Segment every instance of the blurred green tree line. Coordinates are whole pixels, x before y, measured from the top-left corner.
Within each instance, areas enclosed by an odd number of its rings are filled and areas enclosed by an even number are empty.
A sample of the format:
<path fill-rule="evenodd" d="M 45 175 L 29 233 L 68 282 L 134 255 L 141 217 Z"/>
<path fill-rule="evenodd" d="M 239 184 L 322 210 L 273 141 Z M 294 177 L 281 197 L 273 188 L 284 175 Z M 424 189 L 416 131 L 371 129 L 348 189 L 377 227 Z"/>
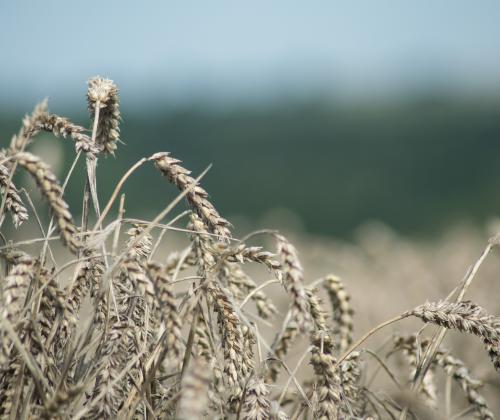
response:
<path fill-rule="evenodd" d="M 299 216 L 309 231 L 348 237 L 359 224 L 368 219 L 381 220 L 404 234 L 429 235 L 440 231 L 453 223 L 465 220 L 480 223 L 500 214 L 500 100 L 463 100 L 440 98 L 427 99 L 341 106 L 312 101 L 218 110 L 187 108 L 161 112 L 161 106 L 146 110 L 123 109 L 122 141 L 116 156 L 99 160 L 98 173 L 101 201 L 108 198 L 121 175 L 141 157 L 160 151 L 169 151 L 197 175 L 212 162 L 212 167 L 202 182 L 222 215 L 242 214 L 255 221 L 271 208 L 289 208 Z M 145 208 L 152 213 L 159 211 L 174 197 L 175 191 L 149 167 L 139 170 L 127 183 L 127 214 L 132 217 Z M 23 113 L 3 109 L 0 115 L 0 133 L 4 146 L 18 129 Z M 80 203 L 84 175 L 80 170 L 67 195 L 70 204 Z M 66 169 L 71 163 L 71 144 L 64 142 Z M 72 119 L 89 126 L 87 116 L 69 113 Z M 52 108 L 55 113 L 65 113 Z"/>

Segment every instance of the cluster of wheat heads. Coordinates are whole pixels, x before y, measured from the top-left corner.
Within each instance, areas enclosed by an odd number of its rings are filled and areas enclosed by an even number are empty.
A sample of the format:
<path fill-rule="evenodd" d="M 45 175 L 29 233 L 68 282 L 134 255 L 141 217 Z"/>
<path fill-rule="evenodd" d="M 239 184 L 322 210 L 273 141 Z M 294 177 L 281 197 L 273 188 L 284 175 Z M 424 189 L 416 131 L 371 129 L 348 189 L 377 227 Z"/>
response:
<path fill-rule="evenodd" d="M 117 152 L 120 117 L 118 91 L 113 81 L 97 77 L 89 80 L 87 98 L 93 129 L 88 130 L 48 111 L 44 101 L 24 120 L 20 131 L 0 154 L 0 180 L 1 192 L 0 225 L 5 225 L 8 213 L 16 230 L 31 216 L 40 221 L 28 192 L 15 186 L 14 173 L 24 171 L 33 178 L 52 215 L 47 227 L 40 223 L 41 238 L 16 243 L 2 234 L 1 258 L 0 355 L 0 419 L 162 418 L 197 419 L 205 418 L 244 419 L 369 419 L 473 415 L 484 420 L 494 417 L 481 393 L 482 382 L 473 378 L 465 364 L 440 345 L 448 329 L 475 335 L 483 342 L 496 370 L 500 368 L 500 320 L 463 297 L 495 241 L 491 242 L 455 291 L 443 301 L 421 305 L 377 326 L 353 343 L 353 310 L 343 282 L 333 274 L 307 283 L 295 247 L 282 235 L 274 231 L 259 231 L 240 239 L 232 237 L 231 224 L 220 215 L 199 183 L 203 174 L 195 179 L 179 160 L 164 152 L 140 160 L 121 179 L 103 210 L 99 207 L 96 159 Z M 120 189 L 136 168 L 149 162 L 180 192 L 153 221 L 124 218 L 125 201 Z M 62 186 L 45 161 L 28 151 L 41 130 L 74 141 L 77 156 Z M 82 226 L 77 226 L 62 193 L 80 155 L 86 158 L 87 183 L 83 192 Z M 365 340 L 386 326 L 406 318 L 421 319 L 425 326 L 416 334 L 388 338 L 384 347 L 375 352 L 361 347 Z M 466 409 L 456 414 L 450 398 L 439 398 L 439 375 L 447 378 L 447 397 L 454 382 Z M 166 251 L 162 243 L 166 232 L 176 228 L 188 237 L 189 248 Z M 373 389 L 373 366 L 393 380 L 393 390 Z M 268 290 L 271 284 L 279 284 L 290 305 L 283 312 Z M 402 383 L 390 362 L 395 353 L 406 360 L 406 383 Z M 247 273 L 249 264 L 262 265 L 273 279 L 259 282 Z M 50 246 L 58 237 L 72 258 L 62 265 Z M 277 246 L 273 253 L 249 243 L 267 235 Z M 291 364 L 289 354 L 301 343 L 307 343 L 303 355 Z M 169 215 L 180 202 L 187 203 L 187 210 L 174 217 Z M 275 340 L 268 340 L 261 331 L 274 326 Z M 436 331 L 429 335 L 424 327 L 435 325 Z M 109 212 L 117 206 L 115 218 Z M 90 315 L 82 316 L 86 305 Z"/>

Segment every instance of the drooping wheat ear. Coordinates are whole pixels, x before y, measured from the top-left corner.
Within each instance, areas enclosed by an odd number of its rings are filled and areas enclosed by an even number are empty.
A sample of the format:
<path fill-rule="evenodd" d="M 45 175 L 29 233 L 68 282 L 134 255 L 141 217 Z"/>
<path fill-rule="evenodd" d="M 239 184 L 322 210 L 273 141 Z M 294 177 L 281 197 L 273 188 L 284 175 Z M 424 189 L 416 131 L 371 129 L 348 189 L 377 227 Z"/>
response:
<path fill-rule="evenodd" d="M 299 328 L 302 332 L 306 332 L 310 330 L 312 326 L 312 320 L 310 311 L 310 307 L 304 285 L 304 281 L 303 269 L 300 263 L 296 249 L 283 235 L 276 235 L 278 246 L 278 254 L 282 257 L 283 284 L 291 299 L 292 316 L 297 323 Z"/>
<path fill-rule="evenodd" d="M 207 365 L 203 358 L 197 357 L 191 363 L 187 372 L 182 381 L 181 397 L 179 405 L 180 411 L 180 418 L 186 420 L 202 420 L 207 418 L 208 395 L 208 391 L 211 378 L 211 366 Z"/>
<path fill-rule="evenodd" d="M 87 96 L 89 112 L 93 120 L 95 118 L 96 108 L 100 107 L 96 139 L 96 143 L 102 146 L 105 152 L 113 154 L 116 149 L 120 134 L 120 130 L 119 125 L 120 119 L 119 100 L 117 87 L 112 80 L 99 77 L 94 77 L 88 81 L 88 87 Z"/>
<path fill-rule="evenodd" d="M 484 385 L 482 382 L 474 379 L 470 376 L 470 372 L 461 360 L 454 357 L 447 351 L 439 350 L 436 355 L 437 364 L 442 367 L 448 376 L 452 377 L 463 391 L 477 418 L 484 420 L 494 420 L 494 414 L 489 408 L 485 399 L 477 390 Z"/>
<path fill-rule="evenodd" d="M 338 277 L 334 275 L 328 275 L 323 282 L 324 287 L 328 293 L 331 302 L 333 314 L 333 320 L 335 324 L 336 330 L 339 336 L 339 350 L 342 354 L 349 347 L 352 342 L 353 322 L 353 310 L 350 303 L 350 296 L 344 287 L 342 280 Z"/>
<path fill-rule="evenodd" d="M 35 135 L 40 131 L 50 132 L 57 137 L 70 138 L 75 141 L 75 147 L 77 152 L 82 151 L 92 155 L 100 152 L 101 148 L 92 142 L 90 137 L 86 133 L 87 129 L 73 123 L 67 118 L 46 112 L 38 115 L 31 128 L 28 132 L 29 138 Z"/>
<path fill-rule="evenodd" d="M 339 409 L 342 403 L 341 398 L 341 379 L 339 373 L 334 367 L 336 361 L 333 355 L 334 351 L 333 339 L 329 335 L 322 333 L 318 333 L 313 337 L 312 342 L 313 346 L 311 360 L 315 374 L 315 387 L 313 395 L 313 406 L 315 419 L 323 420 L 338 419 Z"/>
<path fill-rule="evenodd" d="M 240 381 L 242 372 L 249 370 L 249 367 L 244 365 L 244 361 L 242 356 L 243 348 L 243 337 L 240 319 L 236 313 L 230 300 L 226 294 L 219 285 L 215 283 L 211 283 L 207 288 L 208 293 L 213 302 L 214 309 L 217 314 L 217 318 L 224 356 L 224 373 L 229 386 L 234 392 L 241 391 Z"/>
<path fill-rule="evenodd" d="M 20 226 L 25 221 L 28 219 L 28 213 L 21 198 L 18 193 L 18 191 L 14 184 L 10 179 L 10 174 L 8 168 L 2 164 L 0 164 L 0 190 L 3 196 L 7 190 L 7 195 L 5 199 L 5 208 L 11 215 L 13 223 L 16 228 Z M 6 158 L 4 154 L 0 153 L 0 160 Z"/>
<path fill-rule="evenodd" d="M 320 331 L 327 331 L 328 329 L 326 318 L 326 313 L 323 308 L 321 299 L 317 295 L 317 289 L 305 288 L 306 293 L 310 309 L 311 316 L 313 320 L 315 330 Z"/>
<path fill-rule="evenodd" d="M 192 187 L 197 181 L 190 176 L 190 171 L 179 165 L 181 161 L 172 157 L 166 152 L 161 152 L 153 155 L 148 159 L 153 161 L 157 169 L 172 183 L 182 192 L 192 186 L 191 190 L 187 193 L 186 198 L 190 206 L 195 210 L 198 215 L 209 228 L 211 232 L 221 236 L 223 238 L 227 238 L 231 237 L 231 233 L 229 229 L 230 223 L 220 215 L 214 206 L 208 199 L 208 194 L 203 188 L 198 185 Z"/>
<path fill-rule="evenodd" d="M 165 326 L 165 330 L 167 334 L 166 341 L 167 351 L 167 355 L 173 366 L 177 366 L 180 362 L 182 354 L 182 328 L 177 308 L 177 303 L 173 292 L 171 283 L 164 267 L 154 262 L 149 262 L 147 265 L 148 276 L 152 279 L 155 289 L 156 295 L 161 312 L 161 318 Z"/>
<path fill-rule="evenodd" d="M 18 134 L 13 136 L 11 140 L 10 148 L 9 153 L 11 155 L 23 150 L 26 145 L 30 139 L 35 133 L 35 126 L 40 117 L 47 114 L 48 99 L 44 99 L 44 100 L 36 105 L 31 115 L 26 115 L 23 119 L 22 126 Z"/>
<path fill-rule="evenodd" d="M 269 390 L 262 378 L 256 376 L 252 376 L 247 383 L 246 388 L 245 397 L 241 413 L 241 418 L 244 420 L 270 420 L 270 411 Z"/>
<path fill-rule="evenodd" d="M 412 336 L 404 337 L 396 336 L 394 340 L 395 349 L 402 349 L 407 362 L 411 368 L 409 378 L 410 381 L 414 379 L 417 370 L 421 362 L 421 358 L 428 347 L 430 341 L 426 340 L 419 342 L 417 335 L 410 335 Z M 435 379 L 435 370 L 433 364 L 426 373 L 422 381 L 420 391 L 422 403 L 432 408 L 437 407 L 437 393 Z"/>
<path fill-rule="evenodd" d="M 258 315 L 264 319 L 268 319 L 278 313 L 277 309 L 270 298 L 261 290 L 254 292 L 257 287 L 257 285 L 253 279 L 241 269 L 240 265 L 233 263 L 223 262 L 220 271 L 227 281 L 229 288 L 237 300 L 242 301 L 251 292 L 251 299 L 255 304 L 257 309 Z"/>
<path fill-rule="evenodd" d="M 435 367 L 438 366 L 442 368 L 446 374 L 454 380 L 462 390 L 477 418 L 485 420 L 493 420 L 494 416 L 487 404 L 483 396 L 479 393 L 479 389 L 483 386 L 482 382 L 473 378 L 465 364 L 459 359 L 453 356 L 450 351 L 442 348 L 438 348 L 435 358 L 429 372 L 435 373 Z M 395 349 L 400 349 L 407 353 L 417 354 L 419 351 L 422 355 L 430 344 L 430 340 L 426 339 L 419 343 L 417 339 L 417 335 L 414 334 L 409 336 L 396 336 L 394 342 Z M 423 388 L 427 385 L 424 377 Z"/>
<path fill-rule="evenodd" d="M 238 263 L 254 262 L 265 265 L 271 272 L 278 272 L 281 268 L 281 264 L 275 260 L 275 255 L 262 249 L 262 247 L 256 246 L 248 247 L 242 243 L 235 248 L 226 250 L 222 249 L 219 250 L 221 257 L 226 259 L 231 262 L 240 262 Z M 225 244 L 218 245 L 225 247 Z"/>
<path fill-rule="evenodd" d="M 491 358 L 495 369 L 500 370 L 500 319 L 490 315 L 481 307 L 469 301 L 454 303 L 443 301 L 432 303 L 426 303 L 406 313 L 405 316 L 414 316 L 427 323 L 435 324 L 449 329 L 453 329 L 463 332 L 475 335 L 482 339 Z"/>
<path fill-rule="evenodd" d="M 27 152 L 23 152 L 18 154 L 16 158 L 18 162 L 35 180 L 43 195 L 47 200 L 58 225 L 62 241 L 75 256 L 82 246 L 81 242 L 77 235 L 78 230 L 74 223 L 67 204 L 64 200 L 62 190 L 57 179 L 48 166 L 39 157 Z"/>

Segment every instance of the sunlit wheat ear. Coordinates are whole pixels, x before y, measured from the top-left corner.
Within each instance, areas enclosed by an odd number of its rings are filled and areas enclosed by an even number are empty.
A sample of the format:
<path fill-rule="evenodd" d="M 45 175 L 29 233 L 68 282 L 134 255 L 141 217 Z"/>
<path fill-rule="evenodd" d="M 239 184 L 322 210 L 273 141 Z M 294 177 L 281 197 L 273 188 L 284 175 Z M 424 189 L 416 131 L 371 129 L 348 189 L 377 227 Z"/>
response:
<path fill-rule="evenodd" d="M 28 219 L 28 212 L 21 198 L 18 193 L 18 191 L 13 182 L 9 179 L 10 177 L 8 168 L 2 164 L 0 164 L 0 190 L 3 196 L 7 190 L 8 191 L 5 200 L 5 208 L 11 215 L 13 223 L 16 228 L 20 226 L 25 221 Z M 0 153 L 0 161 L 6 157 L 1 153 Z"/>
<path fill-rule="evenodd" d="M 322 282 L 324 287 L 328 293 L 332 305 L 333 319 L 335 325 L 335 329 L 338 334 L 339 340 L 339 350 L 341 353 L 345 351 L 352 342 L 353 320 L 353 310 L 350 303 L 350 296 L 345 289 L 345 288 L 341 279 L 334 275 L 328 275 Z"/>
<path fill-rule="evenodd" d="M 243 351 L 243 337 L 240 319 L 234 309 L 233 305 L 228 297 L 218 284 L 212 282 L 207 288 L 208 294 L 213 303 L 214 310 L 217 314 L 217 322 L 219 326 L 219 332 L 222 342 L 222 347 L 224 355 L 224 370 L 225 378 L 232 392 L 235 393 L 241 391 L 240 381 L 243 372 L 249 370 L 249 366 L 244 366 Z"/>
<path fill-rule="evenodd" d="M 95 119 L 96 107 L 99 107 L 99 118 L 97 130 L 96 141 L 98 145 L 102 146 L 105 152 L 113 154 L 116 149 L 120 134 L 120 130 L 119 126 L 120 120 L 119 100 L 117 87 L 112 80 L 99 77 L 94 77 L 88 81 L 88 85 L 87 98 L 89 111 L 92 119 Z"/>
<path fill-rule="evenodd" d="M 193 251 L 196 256 L 199 276 L 206 280 L 207 274 L 215 264 L 215 257 L 212 251 L 212 239 L 207 230 L 205 224 L 199 216 L 194 213 L 190 215 L 190 222 L 187 229 L 194 231 L 191 237 Z"/>
<path fill-rule="evenodd" d="M 10 148 L 9 153 L 14 154 L 22 150 L 26 145 L 29 141 L 31 136 L 35 133 L 36 129 L 35 126 L 39 119 L 43 116 L 47 114 L 48 99 L 43 100 L 43 101 L 36 105 L 33 111 L 30 115 L 26 115 L 23 119 L 22 126 L 18 134 L 13 136 L 11 140 Z"/>
<path fill-rule="evenodd" d="M 161 319 L 165 326 L 165 330 L 167 334 L 166 340 L 167 352 L 167 356 L 172 366 L 176 366 L 180 363 L 182 355 L 182 328 L 178 313 L 177 304 L 172 288 L 170 280 L 164 267 L 154 262 L 147 263 L 148 276 L 152 279 L 154 285 L 156 297 L 158 301 L 161 313 Z"/>
<path fill-rule="evenodd" d="M 220 215 L 214 206 L 208 199 L 208 193 L 199 185 L 192 187 L 193 184 L 196 184 L 196 180 L 190 176 L 190 171 L 180 166 L 181 161 L 172 157 L 166 152 L 162 152 L 152 155 L 150 158 L 154 163 L 157 169 L 172 183 L 182 192 L 192 186 L 191 190 L 187 193 L 186 198 L 190 206 L 195 210 L 198 215 L 209 228 L 211 232 L 219 235 L 223 238 L 227 238 L 231 237 L 231 233 L 229 229 L 230 223 Z"/>
<path fill-rule="evenodd" d="M 193 360 L 182 382 L 181 395 L 179 406 L 179 418 L 185 420 L 202 420 L 207 418 L 208 394 L 209 384 L 211 380 L 211 367 L 203 359 L 198 357 Z"/>
<path fill-rule="evenodd" d="M 147 276 L 145 263 L 151 251 L 151 235 L 142 235 L 145 229 L 137 224 L 126 233 L 130 236 L 127 245 L 127 254 L 120 267 L 134 287 L 138 289 L 145 298 L 149 308 L 152 310 L 154 306 L 155 296 L 154 286 L 149 277 Z"/>
<path fill-rule="evenodd" d="M 303 269 L 299 260 L 297 252 L 294 246 L 282 235 L 276 235 L 278 246 L 278 253 L 282 260 L 282 267 L 283 275 L 282 282 L 291 299 L 292 316 L 297 323 L 300 330 L 304 332 L 309 330 L 313 327 L 308 298 L 304 286 L 304 278 Z"/>
<path fill-rule="evenodd" d="M 242 325 L 243 346 L 242 363 L 242 373 L 247 377 L 254 369 L 254 349 L 256 342 L 256 337 L 252 328 L 246 325 Z"/>
<path fill-rule="evenodd" d="M 262 378 L 256 376 L 252 376 L 247 383 L 245 393 L 245 398 L 243 402 L 243 406 L 241 412 L 241 418 L 244 420 L 266 420 L 270 419 L 270 407 L 269 396 L 270 392 L 267 385 L 265 383 Z"/>
<path fill-rule="evenodd" d="M 82 245 L 77 236 L 78 231 L 74 223 L 67 204 L 64 200 L 62 190 L 55 175 L 52 173 L 48 165 L 43 162 L 39 157 L 27 152 L 23 152 L 18 154 L 16 158 L 18 162 L 35 180 L 42 194 L 48 202 L 59 227 L 60 235 L 63 242 L 72 253 L 76 254 Z"/>
<path fill-rule="evenodd" d="M 317 289 L 305 288 L 306 293 L 310 309 L 310 313 L 314 323 L 314 327 L 316 331 L 327 331 L 328 329 L 326 317 L 326 313 L 323 308 L 321 299 L 317 295 Z"/>
<path fill-rule="evenodd" d="M 34 272 L 34 259 L 29 255 L 19 251 L 12 251 L 6 255 L 7 260 L 11 263 L 11 268 L 3 283 L 2 292 L 2 317 L 6 318 L 9 322 L 14 323 L 18 320 L 18 317 L 24 305 L 27 290 L 33 278 Z M 1 344 L 7 344 L 5 341 Z"/>
<path fill-rule="evenodd" d="M 332 338 L 328 334 L 317 333 L 312 340 L 313 348 L 311 358 L 311 363 L 313 366 L 315 374 L 315 387 L 313 397 L 314 419 L 337 419 L 339 414 L 339 409 L 342 403 L 341 398 L 341 379 L 339 373 L 334 367 L 336 361 L 333 355 L 334 351 L 334 344 Z"/>
<path fill-rule="evenodd" d="M 450 329 L 475 335 L 482 339 L 496 369 L 500 370 L 500 319 L 487 314 L 485 310 L 479 306 L 469 301 L 456 303 L 452 303 L 444 301 L 434 303 L 426 303 L 405 314 L 407 316 L 414 316 L 427 323 L 435 324 Z"/>

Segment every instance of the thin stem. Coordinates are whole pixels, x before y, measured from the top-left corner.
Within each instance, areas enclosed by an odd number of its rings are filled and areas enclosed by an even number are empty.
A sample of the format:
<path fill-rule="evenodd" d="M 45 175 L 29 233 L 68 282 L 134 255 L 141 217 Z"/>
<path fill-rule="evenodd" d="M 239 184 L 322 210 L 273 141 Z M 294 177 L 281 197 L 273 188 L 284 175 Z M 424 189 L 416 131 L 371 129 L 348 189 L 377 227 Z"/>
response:
<path fill-rule="evenodd" d="M 278 280 L 276 279 L 272 279 L 265 282 L 254 289 L 249 293 L 241 303 L 239 306 L 240 311 L 243 307 L 255 294 L 269 285 L 276 283 L 282 283 Z"/>
<path fill-rule="evenodd" d="M 397 316 L 382 323 L 372 329 L 366 333 L 351 346 L 337 361 L 333 367 L 336 368 L 355 350 L 363 343 L 369 338 L 380 330 L 394 323 L 404 319 L 408 317 L 407 313 Z"/>
<path fill-rule="evenodd" d="M 285 385 L 279 397 L 277 405 L 280 406 L 292 381 L 295 377 L 298 370 L 302 364 L 304 360 L 314 347 L 310 346 L 311 347 L 308 347 L 299 360 L 296 366 L 289 376 Z"/>
<path fill-rule="evenodd" d="M 94 172 L 88 158 L 86 159 L 87 175 L 86 183 L 83 198 L 82 225 L 83 231 L 88 229 L 89 210 L 90 206 L 89 201 L 89 197 L 93 195 L 93 191 L 92 182 L 91 176 L 95 175 L 95 170 Z M 91 141 L 94 145 L 96 138 L 99 118 L 100 110 L 100 102 L 98 101 L 94 104 L 95 110 L 92 133 L 91 137 Z M 94 206 L 97 213 L 98 207 L 96 202 L 94 200 Z"/>
<path fill-rule="evenodd" d="M 102 223 L 106 216 L 110 210 L 119 193 L 121 188 L 130 175 L 140 166 L 148 160 L 146 158 L 142 158 L 127 171 L 120 180 L 114 190 L 111 197 L 95 225 L 93 230 L 96 230 Z"/>
<path fill-rule="evenodd" d="M 81 151 L 79 151 L 74 160 L 67 174 L 62 187 L 62 194 L 65 190 L 71 176 L 72 175 L 81 154 Z M 54 217 L 52 216 L 49 223 L 49 227 L 46 234 L 47 238 L 53 233 L 55 229 L 54 222 Z M 40 260 L 41 258 L 42 264 L 45 260 L 45 256 L 47 251 L 48 245 L 48 241 L 46 241 L 42 248 L 41 255 Z"/>

